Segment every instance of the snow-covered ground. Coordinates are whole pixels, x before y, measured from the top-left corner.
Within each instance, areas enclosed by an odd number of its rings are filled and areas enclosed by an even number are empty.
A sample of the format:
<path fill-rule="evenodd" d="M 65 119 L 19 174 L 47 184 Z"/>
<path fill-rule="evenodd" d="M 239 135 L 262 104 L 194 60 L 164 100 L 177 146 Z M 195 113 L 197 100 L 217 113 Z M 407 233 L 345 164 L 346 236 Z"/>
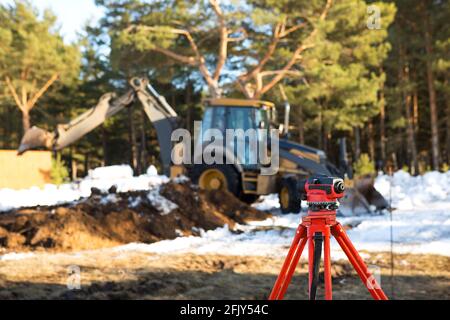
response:
<path fill-rule="evenodd" d="M 138 191 L 149 190 L 156 188 L 169 180 L 167 177 L 158 175 L 156 168 L 152 166 L 148 169 L 147 174 L 137 177 L 133 177 L 133 172 L 130 166 L 122 165 L 124 166 L 116 166 L 100 168 L 90 171 L 88 177 L 76 183 L 66 184 L 60 186 L 50 185 L 46 185 L 43 189 L 37 188 L 32 188 L 24 190 L 20 190 L 0 189 L 0 212 L 2 212 L 23 207 L 44 206 L 50 206 L 63 204 L 73 202 L 90 196 L 92 187 L 104 191 L 108 191 L 112 186 L 116 186 L 118 192 Z"/>
<path fill-rule="evenodd" d="M 393 178 L 382 175 L 377 178 L 376 187 L 392 204 L 396 209 L 391 216 L 387 211 L 384 215 L 340 218 L 342 224 L 350 224 L 356 227 L 349 231 L 349 235 L 358 250 L 364 250 L 374 252 L 391 250 L 391 225 L 393 230 L 394 250 L 399 253 L 428 253 L 450 256 L 450 172 L 444 173 L 432 172 L 420 177 L 413 177 L 402 171 L 395 174 Z M 113 249 L 119 252 L 138 251 L 165 254 L 174 254 L 183 253 L 272 256 L 284 256 L 301 219 L 300 215 L 280 215 L 277 195 L 263 197 L 263 201 L 255 205 L 257 209 L 274 212 L 274 217 L 266 221 L 238 227 L 241 232 L 231 232 L 227 227 L 203 233 L 201 237 L 185 237 L 149 245 L 141 244 L 131 244 Z M 93 187 L 106 191 L 112 186 L 117 186 L 119 192 L 138 190 L 150 190 L 149 197 L 158 202 L 157 188 L 163 183 L 168 181 L 167 177 L 158 176 L 155 168 L 151 167 L 145 176 L 133 177 L 131 169 L 127 166 L 100 168 L 91 172 L 87 178 L 76 184 L 69 184 L 58 187 L 54 186 L 47 186 L 42 190 L 36 188 L 27 190 L 16 191 L 4 189 L 0 191 L 0 212 L 22 207 L 41 205 L 54 205 L 76 201 L 89 196 Z M 335 241 L 332 245 L 332 255 L 335 260 L 345 257 Z"/>
<path fill-rule="evenodd" d="M 391 225 L 395 253 L 423 253 L 450 256 L 450 172 L 444 173 L 432 172 L 420 177 L 412 177 L 401 170 L 392 177 L 381 175 L 376 179 L 376 187 L 396 209 L 391 216 L 388 211 L 383 215 L 340 218 L 340 223 L 357 226 L 347 233 L 358 250 L 374 252 L 389 251 L 391 247 Z M 285 256 L 301 219 L 300 215 L 281 215 L 279 211 L 278 196 L 272 195 L 264 198 L 262 202 L 255 205 L 257 209 L 274 212 L 274 218 L 247 226 L 238 226 L 243 233 L 232 233 L 227 227 L 203 233 L 202 237 L 179 238 L 171 241 L 164 241 L 150 245 L 138 244 L 132 244 L 117 248 L 116 251 L 139 251 L 163 254 L 185 253 L 239 255 L 274 256 Z M 340 259 L 345 257 L 337 243 L 333 240 L 332 247 L 332 259 Z"/>

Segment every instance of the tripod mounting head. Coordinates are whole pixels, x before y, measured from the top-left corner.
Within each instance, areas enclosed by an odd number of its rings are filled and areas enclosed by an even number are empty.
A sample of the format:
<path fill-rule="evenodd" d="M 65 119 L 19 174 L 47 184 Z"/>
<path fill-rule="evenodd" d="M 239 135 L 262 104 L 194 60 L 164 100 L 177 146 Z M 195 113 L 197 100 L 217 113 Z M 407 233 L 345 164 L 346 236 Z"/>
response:
<path fill-rule="evenodd" d="M 304 195 L 308 203 L 310 211 L 334 211 L 338 209 L 339 205 L 338 200 L 345 196 L 345 187 L 344 180 L 340 178 L 318 175 L 317 176 L 313 176 L 306 180 L 300 182 L 299 188 L 301 193 Z"/>

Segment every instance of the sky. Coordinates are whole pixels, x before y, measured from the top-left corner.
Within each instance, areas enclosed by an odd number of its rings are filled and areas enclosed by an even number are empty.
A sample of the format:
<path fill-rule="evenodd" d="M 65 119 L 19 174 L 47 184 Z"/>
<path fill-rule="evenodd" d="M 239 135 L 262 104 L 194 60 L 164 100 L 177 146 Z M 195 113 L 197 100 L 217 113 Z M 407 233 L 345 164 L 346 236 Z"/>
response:
<path fill-rule="evenodd" d="M 96 23 L 102 16 L 102 9 L 95 6 L 94 0 L 30 0 L 32 4 L 42 12 L 45 8 L 50 8 L 58 16 L 58 23 L 61 28 L 61 32 L 66 42 L 71 42 L 77 40 L 77 32 L 81 32 L 86 22 Z M 12 4 L 14 0 L 0 0 L 0 4 Z"/>

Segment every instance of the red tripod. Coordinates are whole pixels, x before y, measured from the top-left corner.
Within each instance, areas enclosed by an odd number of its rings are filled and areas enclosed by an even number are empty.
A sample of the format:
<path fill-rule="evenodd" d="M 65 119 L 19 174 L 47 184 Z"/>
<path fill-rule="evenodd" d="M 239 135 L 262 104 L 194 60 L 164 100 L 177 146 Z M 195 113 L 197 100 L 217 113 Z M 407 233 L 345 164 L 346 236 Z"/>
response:
<path fill-rule="evenodd" d="M 336 211 L 338 207 L 337 199 L 342 198 L 345 190 L 343 180 L 326 177 L 315 177 L 304 182 L 300 188 L 302 193 L 306 194 L 309 206 L 308 215 L 304 218 L 297 231 L 287 257 L 269 299 L 274 300 L 282 300 L 287 290 L 306 244 L 308 243 L 309 253 L 309 292 L 311 300 L 315 300 L 319 278 L 320 265 L 323 245 L 324 255 L 325 300 L 332 300 L 332 287 L 330 245 L 330 237 L 334 236 L 370 293 L 375 300 L 389 300 L 385 294 L 353 245 L 342 226 L 336 219 Z"/>

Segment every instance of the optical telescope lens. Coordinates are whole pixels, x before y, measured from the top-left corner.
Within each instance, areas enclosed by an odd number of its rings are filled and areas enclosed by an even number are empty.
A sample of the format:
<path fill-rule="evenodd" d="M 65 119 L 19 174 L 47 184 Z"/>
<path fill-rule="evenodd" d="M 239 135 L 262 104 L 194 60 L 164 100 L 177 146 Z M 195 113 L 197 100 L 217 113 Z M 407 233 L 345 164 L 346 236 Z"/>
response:
<path fill-rule="evenodd" d="M 337 182 L 336 182 L 334 187 L 335 191 L 337 194 L 341 194 L 345 192 L 345 186 L 343 182 L 341 181 Z"/>

